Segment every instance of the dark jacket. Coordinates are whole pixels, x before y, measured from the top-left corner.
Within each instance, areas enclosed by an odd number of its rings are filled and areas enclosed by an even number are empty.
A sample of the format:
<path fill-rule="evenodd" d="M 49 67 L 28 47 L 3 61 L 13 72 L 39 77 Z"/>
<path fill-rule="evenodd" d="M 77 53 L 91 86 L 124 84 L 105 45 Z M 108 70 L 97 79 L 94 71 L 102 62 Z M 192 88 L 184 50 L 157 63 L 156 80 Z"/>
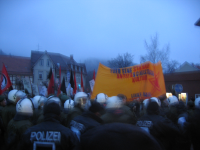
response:
<path fill-rule="evenodd" d="M 199 150 L 200 148 L 200 135 L 199 137 L 200 133 L 200 108 L 196 108 L 194 112 L 193 116 L 190 116 L 187 121 L 188 121 L 187 128 L 189 130 L 190 134 L 191 140 L 193 147 L 194 150 Z"/>
<path fill-rule="evenodd" d="M 159 142 L 162 148 L 168 150 L 175 149 L 179 146 L 176 146 L 176 139 L 178 138 L 179 134 L 179 130 L 177 126 L 170 120 L 159 115 L 153 114 L 147 114 L 145 115 L 139 119 L 138 120 L 136 125 L 139 127 L 140 127 L 152 135 L 153 135 L 155 139 Z"/>
<path fill-rule="evenodd" d="M 73 149 L 77 144 L 78 146 L 78 141 L 77 137 L 73 134 L 71 130 L 67 128 L 60 124 L 59 120 L 59 116 L 49 113 L 44 116 L 45 117 L 44 122 L 41 123 L 37 125 L 33 126 L 27 130 L 26 131 L 23 136 L 23 140 L 21 140 L 19 147 L 20 150 L 32 150 L 34 144 L 37 148 L 38 147 L 42 148 L 42 146 L 49 147 L 55 146 L 56 150 L 60 150 Z"/>
<path fill-rule="evenodd" d="M 76 117 L 70 122 L 70 126 L 71 130 L 76 132 L 77 131 L 79 135 L 83 134 L 85 132 L 90 129 L 100 125 L 103 123 L 103 120 L 97 116 L 93 113 L 89 111 L 84 112 L 82 115 Z M 79 136 L 78 136 L 79 138 L 81 137 Z"/>
<path fill-rule="evenodd" d="M 133 114 L 127 113 L 125 109 L 123 108 L 118 108 L 116 109 L 108 109 L 105 114 L 101 116 L 101 120 L 102 119 L 104 123 L 112 123 L 117 122 L 124 123 L 135 124 L 135 120 L 136 121 L 134 117 L 133 118 Z"/>
<path fill-rule="evenodd" d="M 6 140 L 5 139 L 7 149 L 11 149 L 15 150 L 18 145 L 20 140 L 22 140 L 22 137 L 23 133 L 30 127 L 34 125 L 29 121 L 30 116 L 28 116 L 20 114 L 17 113 L 13 119 L 9 122 L 7 129 Z"/>
<path fill-rule="evenodd" d="M 149 134 L 148 134 L 141 129 L 135 126 L 129 124 L 117 123 L 109 123 L 111 124 L 107 124 L 96 127 L 90 130 L 89 130 L 82 135 L 81 136 L 81 146 L 82 150 L 110 150 L 159 150 L 161 149 L 159 145 L 155 139 Z"/>

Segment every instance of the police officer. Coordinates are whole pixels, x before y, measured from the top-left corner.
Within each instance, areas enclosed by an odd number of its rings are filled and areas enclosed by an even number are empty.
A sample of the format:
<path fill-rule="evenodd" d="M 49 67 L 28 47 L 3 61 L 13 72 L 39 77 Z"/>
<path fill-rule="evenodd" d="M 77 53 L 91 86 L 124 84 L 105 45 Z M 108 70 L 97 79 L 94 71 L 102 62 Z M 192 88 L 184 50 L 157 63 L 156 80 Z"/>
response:
<path fill-rule="evenodd" d="M 43 107 L 45 103 L 47 100 L 47 98 L 46 97 L 37 95 L 38 96 L 34 96 L 32 100 L 34 106 L 34 110 L 33 117 L 32 116 L 31 120 L 34 125 L 36 124 L 38 119 L 43 113 Z"/>
<path fill-rule="evenodd" d="M 74 108 L 68 113 L 67 122 L 67 127 L 70 127 L 70 123 L 73 118 L 80 115 L 86 110 L 88 110 L 88 108 L 89 108 L 91 104 L 90 105 L 90 100 L 88 98 L 87 94 L 84 92 L 79 92 L 75 94 L 74 99 Z"/>
<path fill-rule="evenodd" d="M 123 103 L 121 99 L 117 96 L 111 96 L 113 97 L 109 97 L 107 101 L 106 108 L 106 112 L 105 114 L 101 116 L 101 118 L 104 122 L 105 123 L 110 123 L 117 122 L 126 123 L 135 124 L 135 120 L 132 115 L 131 116 L 128 112 L 127 114 L 126 112 L 123 108 Z"/>
<path fill-rule="evenodd" d="M 67 117 L 68 119 L 68 114 L 74 107 L 74 102 L 71 98 L 67 100 L 66 100 L 64 104 L 63 116 L 62 114 L 63 118 L 62 124 L 67 127 L 67 122 L 68 124 L 67 120 L 68 122 Z"/>
<path fill-rule="evenodd" d="M 26 98 L 18 101 L 16 105 L 16 112 L 17 112 L 15 116 L 9 123 L 7 128 L 6 145 L 7 149 L 16 149 L 18 146 L 19 141 L 22 140 L 22 135 L 26 130 L 27 129 L 33 125 L 30 121 L 30 116 L 34 115 L 33 114 L 33 105 L 31 100 L 27 98 Z"/>
<path fill-rule="evenodd" d="M 154 136 L 156 139 L 160 144 L 162 148 L 167 150 L 176 149 L 178 148 L 178 145 L 176 145 L 176 140 L 179 135 L 179 131 L 178 127 L 173 124 L 173 122 L 168 119 L 163 117 L 159 115 L 159 108 L 161 103 L 160 102 L 156 97 L 151 97 L 146 104 L 147 108 L 146 109 L 147 114 L 146 114 L 140 118 L 138 120 L 136 125 L 141 128 L 148 133 Z"/>
<path fill-rule="evenodd" d="M 70 123 L 70 129 L 76 134 L 80 141 L 80 138 L 81 134 L 85 133 L 88 130 L 97 126 L 101 125 L 103 122 L 104 121 L 100 118 L 101 114 L 102 110 L 103 112 L 104 107 L 99 103 L 95 101 L 93 103 L 92 101 L 90 108 L 89 106 L 89 110 L 82 113 L 82 115 L 80 115 L 72 119 L 72 121 Z"/>
<path fill-rule="evenodd" d="M 23 140 L 21 140 L 19 147 L 20 150 L 32 150 L 37 148 L 38 149 L 44 149 L 46 148 L 60 150 L 69 149 L 69 150 L 73 149 L 77 144 L 78 146 L 78 141 L 77 136 L 73 134 L 71 130 L 67 128 L 60 124 L 60 115 L 61 111 L 60 104 L 54 100 L 51 99 L 46 102 L 44 106 L 43 112 L 44 116 L 44 122 L 41 123 L 31 127 L 24 132 Z"/>
<path fill-rule="evenodd" d="M 27 95 L 23 92 L 18 90 L 11 90 L 8 95 L 7 107 L 6 105 L 2 112 L 2 117 L 4 124 L 5 130 L 10 120 L 15 116 L 16 112 L 16 104 L 21 98 L 25 98 L 26 96 Z"/>

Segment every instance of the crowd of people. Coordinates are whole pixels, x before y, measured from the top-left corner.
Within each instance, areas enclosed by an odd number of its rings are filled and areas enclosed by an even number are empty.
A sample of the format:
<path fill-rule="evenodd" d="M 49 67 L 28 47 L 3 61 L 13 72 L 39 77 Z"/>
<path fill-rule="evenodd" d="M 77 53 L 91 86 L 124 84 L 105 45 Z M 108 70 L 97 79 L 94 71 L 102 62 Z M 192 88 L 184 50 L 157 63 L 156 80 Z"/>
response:
<path fill-rule="evenodd" d="M 58 96 L 50 95 L 47 97 L 39 95 L 32 97 L 27 96 L 23 91 L 17 90 L 11 90 L 9 93 L 0 95 L 0 149 L 3 150 L 37 150 L 41 149 L 64 150 L 70 149 L 87 150 L 98 150 L 123 149 L 127 150 L 132 149 L 143 150 L 195 150 L 200 149 L 199 139 L 200 131 L 200 98 L 196 98 L 195 101 L 188 101 L 187 105 L 175 96 L 159 98 L 153 97 L 143 100 L 135 100 L 131 102 L 127 102 L 126 96 L 120 93 L 115 96 L 109 97 L 104 93 L 99 93 L 94 99 L 90 99 L 89 95 L 83 92 L 76 93 L 74 97 L 70 97 L 64 93 Z"/>

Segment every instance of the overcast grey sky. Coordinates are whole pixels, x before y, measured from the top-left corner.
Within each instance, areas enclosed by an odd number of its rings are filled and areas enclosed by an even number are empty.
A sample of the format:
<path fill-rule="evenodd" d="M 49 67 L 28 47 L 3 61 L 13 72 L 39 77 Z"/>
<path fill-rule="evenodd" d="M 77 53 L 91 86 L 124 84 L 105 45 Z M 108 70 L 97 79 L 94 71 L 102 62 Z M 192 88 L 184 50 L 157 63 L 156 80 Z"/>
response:
<path fill-rule="evenodd" d="M 120 54 L 128 52 L 134 55 L 134 63 L 140 63 L 140 56 L 146 54 L 146 50 L 144 46 L 144 40 L 149 41 L 150 37 L 158 33 L 160 46 L 161 48 L 168 43 L 170 44 L 170 59 L 176 60 L 181 64 L 186 61 L 196 63 L 200 63 L 200 27 L 193 25 L 200 17 L 200 0 L 78 0 L 4 0 L 0 0 L 0 47 L 4 52 L 14 54 L 12 55 L 30 56 L 31 50 L 37 50 L 39 45 L 39 50 L 42 51 L 46 50 L 50 52 L 57 52 L 68 56 L 72 53 L 77 63 L 90 57 L 103 58 L 108 59 L 113 58 Z"/>

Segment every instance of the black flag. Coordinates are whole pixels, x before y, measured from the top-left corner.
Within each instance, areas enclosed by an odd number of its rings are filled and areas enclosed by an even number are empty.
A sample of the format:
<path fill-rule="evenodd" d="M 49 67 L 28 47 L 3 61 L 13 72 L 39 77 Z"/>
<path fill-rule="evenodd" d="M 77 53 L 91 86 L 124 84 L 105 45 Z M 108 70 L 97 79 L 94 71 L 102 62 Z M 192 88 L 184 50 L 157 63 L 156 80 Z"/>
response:
<path fill-rule="evenodd" d="M 48 73 L 47 79 L 49 79 L 50 81 L 52 73 L 52 68 L 50 68 L 49 75 Z"/>
<path fill-rule="evenodd" d="M 72 70 L 71 69 L 70 82 L 71 86 L 74 90 L 74 83 Z"/>
<path fill-rule="evenodd" d="M 62 83 L 60 89 L 63 93 L 66 93 L 65 81 L 65 77 L 63 77 Z"/>

